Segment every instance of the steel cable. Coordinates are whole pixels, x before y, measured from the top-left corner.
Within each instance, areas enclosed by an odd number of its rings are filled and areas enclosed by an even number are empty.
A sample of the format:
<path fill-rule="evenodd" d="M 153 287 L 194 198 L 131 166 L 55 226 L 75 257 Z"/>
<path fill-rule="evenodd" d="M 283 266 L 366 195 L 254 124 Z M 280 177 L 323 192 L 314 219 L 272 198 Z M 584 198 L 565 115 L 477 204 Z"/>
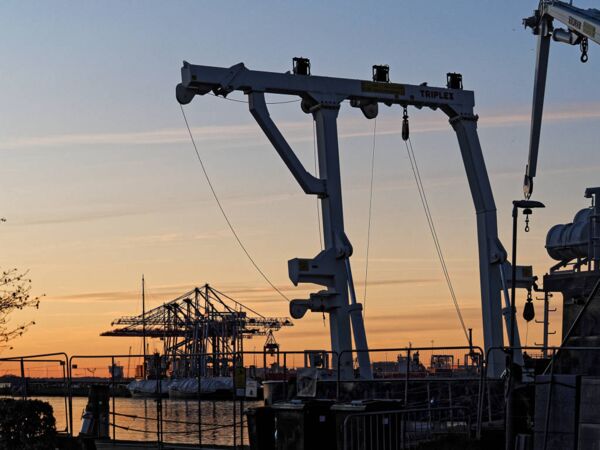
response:
<path fill-rule="evenodd" d="M 364 281 L 363 310 L 363 317 L 367 316 L 366 315 L 367 292 L 368 282 L 369 257 L 370 247 L 370 242 L 372 218 L 373 184 L 374 186 L 374 166 L 375 160 L 376 140 L 377 118 L 375 118 L 374 121 L 372 145 L 371 163 L 370 184 L 370 189 L 368 213 L 367 241 L 366 246 L 365 278 Z"/>
<path fill-rule="evenodd" d="M 253 266 L 262 277 L 282 298 L 289 302 L 290 300 L 280 289 L 276 287 L 258 265 L 249 252 L 241 240 L 224 209 L 214 188 L 198 150 L 196 143 L 183 107 L 184 106 L 180 105 L 181 110 L 185 124 L 198 160 L 201 166 L 203 173 L 218 207 L 235 239 Z"/>
<path fill-rule="evenodd" d="M 466 339 L 470 343 L 468 333 L 450 277 L 433 220 L 418 166 L 410 137 L 405 143 L 412 170 L 419 193 L 420 198 L 426 217 L 428 225 L 440 263 L 450 294 Z"/>

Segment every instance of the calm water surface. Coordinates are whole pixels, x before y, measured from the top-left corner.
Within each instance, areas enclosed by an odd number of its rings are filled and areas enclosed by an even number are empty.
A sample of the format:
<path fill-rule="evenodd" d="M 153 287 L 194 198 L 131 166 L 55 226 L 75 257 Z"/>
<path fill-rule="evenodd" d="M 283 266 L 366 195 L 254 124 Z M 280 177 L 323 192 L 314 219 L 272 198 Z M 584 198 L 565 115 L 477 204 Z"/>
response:
<path fill-rule="evenodd" d="M 115 428 L 115 435 L 117 439 L 126 439 L 152 441 L 157 441 L 157 418 L 157 403 L 154 399 L 132 398 L 115 398 L 115 412 L 133 417 L 116 416 L 115 424 L 122 428 Z M 234 441 L 233 424 L 235 419 L 237 426 L 236 441 L 240 444 L 240 402 L 224 401 L 209 401 L 203 400 L 201 404 L 202 442 L 209 444 L 233 445 Z M 163 430 L 163 442 L 192 443 L 198 443 L 198 400 L 162 399 Z M 66 426 L 65 399 L 61 397 L 35 397 L 51 404 L 53 408 L 58 430 L 64 430 Z M 73 397 L 73 424 L 76 434 L 81 427 L 81 415 L 87 403 L 87 397 Z M 244 401 L 244 409 L 262 405 L 261 401 L 248 402 Z M 244 443 L 248 443 L 247 431 L 244 425 L 243 434 Z M 112 402 L 110 422 L 112 423 Z M 110 432 L 112 437 L 113 428 L 111 427 Z"/>

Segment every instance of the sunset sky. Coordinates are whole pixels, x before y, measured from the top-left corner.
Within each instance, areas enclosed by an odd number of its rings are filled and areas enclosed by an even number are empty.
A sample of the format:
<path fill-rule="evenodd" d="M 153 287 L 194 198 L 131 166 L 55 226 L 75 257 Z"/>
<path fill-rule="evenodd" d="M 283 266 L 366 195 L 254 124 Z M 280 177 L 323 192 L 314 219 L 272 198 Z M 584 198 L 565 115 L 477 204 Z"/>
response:
<path fill-rule="evenodd" d="M 174 93 L 182 61 L 226 67 L 242 61 L 250 68 L 283 72 L 291 69 L 292 56 L 310 56 L 313 74 L 369 79 L 372 64 L 390 64 L 391 81 L 444 86 L 446 72 L 462 72 L 466 89 L 475 90 L 480 136 L 497 204 L 501 239 L 510 248 L 510 201 L 522 197 L 522 180 L 527 154 L 536 39 L 521 27 L 521 18 L 530 15 L 538 1 L 404 1 L 357 2 L 353 1 L 253 2 L 143 1 L 76 2 L 8 1 L 0 4 L 0 55 L 0 218 L 1 266 L 30 270 L 35 295 L 45 294 L 40 309 L 14 314 L 12 324 L 33 320 L 37 323 L 1 356 L 58 351 L 82 354 L 140 352 L 139 340 L 99 337 L 116 317 L 140 313 L 140 276 L 145 275 L 150 308 L 206 282 L 266 315 L 289 316 L 288 304 L 267 285 L 242 253 L 214 202 L 192 148 Z M 372 229 L 366 309 L 367 334 L 371 347 L 450 345 L 465 344 L 434 250 L 401 137 L 401 108 L 381 108 L 377 124 Z M 287 259 L 314 256 L 320 251 L 315 200 L 303 194 L 243 104 L 207 96 L 195 99 L 186 109 L 203 160 L 232 223 L 258 264 L 289 298 L 305 298 L 311 287 L 294 288 L 287 276 Z M 588 205 L 583 189 L 599 184 L 598 131 L 600 127 L 599 50 L 591 46 L 589 63 L 580 64 L 578 48 L 552 45 L 546 109 L 535 197 L 549 206 L 533 216 L 530 234 L 521 234 L 520 262 L 533 264 L 537 275 L 543 275 L 552 263 L 544 251 L 545 234 L 552 224 L 570 222 L 579 209 Z M 441 243 L 467 325 L 474 329 L 475 342 L 482 345 L 475 216 L 455 136 L 442 112 L 410 110 L 412 139 Z M 373 123 L 345 104 L 340 113 L 340 142 L 347 234 L 354 245 L 353 266 L 358 295 L 363 297 Z M 308 169 L 314 166 L 311 120 L 296 103 L 271 106 L 271 113 Z M 276 336 L 284 349 L 329 348 L 328 331 L 319 314 L 310 314 Z M 541 340 L 541 325 L 531 323 L 526 337 L 529 345 Z M 263 339 L 254 339 L 246 347 L 262 349 Z M 559 329 L 559 313 L 553 314 L 551 329 Z M 577 2 L 584 8 L 598 3 L 590 0 Z M 524 344 L 527 327 L 520 325 Z M 540 319 L 542 302 L 535 302 Z"/>

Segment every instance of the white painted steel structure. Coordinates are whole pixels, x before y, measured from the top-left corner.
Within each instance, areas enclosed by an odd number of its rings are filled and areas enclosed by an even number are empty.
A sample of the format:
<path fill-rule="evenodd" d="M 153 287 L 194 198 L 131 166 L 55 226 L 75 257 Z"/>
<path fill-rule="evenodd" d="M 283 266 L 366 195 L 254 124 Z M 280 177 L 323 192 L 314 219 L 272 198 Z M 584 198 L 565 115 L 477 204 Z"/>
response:
<path fill-rule="evenodd" d="M 523 20 L 525 27 L 530 27 L 538 38 L 532 109 L 532 113 L 528 165 L 527 163 L 523 189 L 526 198 L 530 198 L 533 190 L 533 179 L 536 175 L 546 82 L 551 38 L 555 41 L 580 46 L 582 53 L 581 62 L 587 62 L 587 48 L 589 39 L 600 45 L 600 9 L 583 9 L 575 7 L 570 3 L 554 0 L 542 0 L 533 16 Z M 567 29 L 553 27 L 555 20 L 565 25 Z"/>
<path fill-rule="evenodd" d="M 501 292 L 507 290 L 504 274 L 509 273 L 505 250 L 498 238 L 496 208 L 477 132 L 477 117 L 474 113 L 474 92 L 462 89 L 462 82 L 450 82 L 447 88 L 328 77 L 291 73 L 278 73 L 249 70 L 241 63 L 228 68 L 194 65 L 184 62 L 181 70 L 182 82 L 176 89 L 177 100 L 182 104 L 190 103 L 195 95 L 215 94 L 225 96 L 234 90 L 248 94 L 250 112 L 305 193 L 319 196 L 322 212 L 325 247 L 315 258 L 296 258 L 289 261 L 289 276 L 293 283 L 316 283 L 326 289 L 310 295 L 309 299 L 293 300 L 290 305 L 291 316 L 298 319 L 308 311 L 328 313 L 332 351 L 338 354 L 353 349 L 357 351 L 361 378 L 368 379 L 372 376 L 361 306 L 355 297 L 349 259 L 354 250 L 344 230 L 343 208 L 337 128 L 337 117 L 341 103 L 347 99 L 353 107 L 359 107 L 367 118 L 376 118 L 379 104 L 424 107 L 445 112 L 457 136 L 476 212 L 477 224 L 484 341 L 486 349 L 503 345 L 502 315 L 510 331 L 510 315 L 501 305 Z M 311 175 L 301 163 L 271 118 L 265 98 L 265 93 L 300 96 L 303 112 L 312 114 L 316 125 L 318 152 L 319 176 Z M 498 352 L 491 352 L 488 369 L 491 376 L 499 376 L 504 368 L 503 356 Z M 346 378 L 352 377 L 352 358 L 347 352 L 339 360 L 341 375 Z M 515 345 L 520 348 L 517 334 Z"/>

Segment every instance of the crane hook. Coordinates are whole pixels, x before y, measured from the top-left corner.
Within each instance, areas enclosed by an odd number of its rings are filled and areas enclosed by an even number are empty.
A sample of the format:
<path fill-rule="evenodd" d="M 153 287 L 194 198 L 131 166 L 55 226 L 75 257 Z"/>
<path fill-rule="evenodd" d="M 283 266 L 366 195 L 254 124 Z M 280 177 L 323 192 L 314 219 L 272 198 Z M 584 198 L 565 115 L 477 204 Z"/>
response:
<path fill-rule="evenodd" d="M 523 211 L 524 216 L 525 214 L 525 226 L 524 230 L 525 232 L 529 232 L 530 230 L 529 221 L 530 223 L 529 215 L 532 214 L 532 210 L 530 208 L 525 208 Z"/>
<path fill-rule="evenodd" d="M 587 37 L 583 37 L 580 43 L 581 56 L 580 59 L 582 63 L 586 63 L 588 60 L 588 39 Z"/>

